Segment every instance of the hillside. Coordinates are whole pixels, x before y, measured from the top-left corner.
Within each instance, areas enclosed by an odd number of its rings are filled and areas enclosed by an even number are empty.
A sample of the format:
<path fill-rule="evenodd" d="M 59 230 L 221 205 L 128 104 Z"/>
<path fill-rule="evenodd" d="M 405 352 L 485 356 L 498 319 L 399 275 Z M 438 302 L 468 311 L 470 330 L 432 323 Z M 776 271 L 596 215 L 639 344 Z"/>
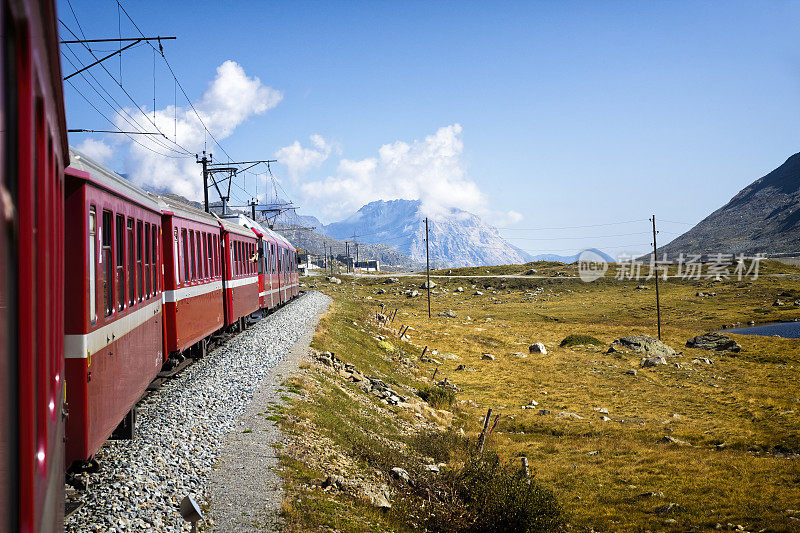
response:
<path fill-rule="evenodd" d="M 496 265 L 523 263 L 530 260 L 530 256 L 504 240 L 495 228 L 486 224 L 477 215 L 458 209 L 453 208 L 432 217 L 429 222 L 431 267 Z M 420 201 L 416 200 L 372 201 L 347 219 L 324 226 L 324 233 L 334 238 L 352 240 L 354 234 L 360 242 L 390 244 L 422 264 L 426 260 L 425 239 L 425 215 Z"/>
<path fill-rule="evenodd" d="M 289 240 L 296 248 L 306 250 L 315 255 L 322 256 L 325 252 L 324 248 L 331 249 L 335 255 L 345 254 L 345 243 L 335 239 L 307 229 L 294 226 L 283 226 L 276 224 L 274 229 Z M 382 270 L 387 269 L 418 270 L 424 267 L 424 263 L 415 262 L 408 256 L 385 244 L 359 244 L 359 260 L 371 260 L 376 259 L 380 262 Z M 355 256 L 352 246 L 351 255 Z"/>
<path fill-rule="evenodd" d="M 659 253 L 667 253 L 670 257 L 688 253 L 713 255 L 717 253 L 750 254 L 763 252 L 771 255 L 796 253 L 800 251 L 800 152 L 788 158 L 785 163 L 739 192 L 726 204 L 712 213 L 690 230 L 659 249 Z"/>

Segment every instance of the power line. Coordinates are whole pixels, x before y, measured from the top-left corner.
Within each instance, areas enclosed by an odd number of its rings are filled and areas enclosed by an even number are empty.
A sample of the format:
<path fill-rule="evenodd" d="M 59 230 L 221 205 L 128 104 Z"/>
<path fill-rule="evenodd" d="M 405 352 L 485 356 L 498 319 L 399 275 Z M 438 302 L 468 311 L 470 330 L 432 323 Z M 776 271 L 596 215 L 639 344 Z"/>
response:
<path fill-rule="evenodd" d="M 521 237 L 507 237 L 511 240 L 530 240 L 541 241 L 539 240 L 547 241 L 570 240 L 595 239 L 637 235 L 649 234 L 649 232 L 632 232 L 634 233 L 629 233 L 606 235 L 585 236 L 571 237 L 553 237 L 543 238 Z"/>
<path fill-rule="evenodd" d="M 156 123 L 143 111 L 142 107 L 138 104 L 124 87 L 120 81 L 117 81 L 103 63 L 98 63 L 102 68 L 117 85 L 133 104 L 137 109 L 153 126 L 163 137 L 177 146 L 187 155 L 194 155 L 189 150 L 179 144 L 168 139 L 158 127 Z M 77 41 L 78 37 L 66 24 L 63 20 L 59 19 L 59 22 Z M 90 53 L 95 60 L 98 60 L 97 56 L 93 52 L 86 43 L 81 42 L 82 46 Z M 179 151 L 167 146 L 163 146 L 166 148 L 179 154 Z M 144 41 L 151 45 L 148 41 Z"/>
<path fill-rule="evenodd" d="M 82 73 L 81 76 L 87 84 L 115 113 L 132 127 L 142 133 L 150 133 L 131 115 L 119 103 L 91 73 L 87 72 L 103 91 L 117 106 L 112 105 Z M 153 142 L 162 148 L 167 149 L 171 148 L 163 144 L 157 137 Z M 118 125 L 112 121 L 98 110 L 93 104 L 92 106 L 115 127 Z M 69 57 L 62 51 L 63 57 L 74 67 L 76 66 Z M 77 91 L 77 87 L 73 84 L 71 80 L 66 81 Z M 76 57 L 76 61 L 81 62 L 72 50 L 69 51 Z M 86 96 L 79 92 L 85 100 Z M 154 150 L 150 150 L 156 153 L 161 153 Z M 167 156 L 171 158 L 176 156 Z M 143 145 L 137 141 L 138 144 Z M 166 156 L 166 154 L 161 154 Z"/>
<path fill-rule="evenodd" d="M 161 54 L 169 70 L 178 86 L 207 134 L 211 137 L 214 142 L 223 152 L 227 156 L 229 161 L 233 159 L 230 155 L 217 140 L 205 124 L 202 119 L 199 113 L 194 106 L 191 100 L 178 79 L 171 65 L 164 54 Z M 144 36 L 143 32 L 121 4 L 118 0 L 117 5 L 140 34 L 140 35 Z M 156 48 L 147 40 L 147 42 L 154 50 Z"/>
<path fill-rule="evenodd" d="M 73 84 L 71 80 L 66 80 L 78 94 L 93 108 L 114 127 L 116 124 L 98 109 L 91 100 L 87 97 Z M 129 139 L 139 145 L 148 150 L 164 157 L 173 158 L 177 159 L 180 156 L 173 156 L 168 154 L 164 154 L 145 145 L 141 143 L 132 136 L 125 134 Z"/>
<path fill-rule="evenodd" d="M 531 231 L 560 230 L 565 229 L 579 229 L 586 228 L 607 226 L 628 224 L 635 223 L 648 222 L 650 219 L 638 219 L 640 220 L 635 220 L 616 222 L 571 226 L 551 227 L 529 228 L 496 227 L 496 229 L 508 230 Z"/>

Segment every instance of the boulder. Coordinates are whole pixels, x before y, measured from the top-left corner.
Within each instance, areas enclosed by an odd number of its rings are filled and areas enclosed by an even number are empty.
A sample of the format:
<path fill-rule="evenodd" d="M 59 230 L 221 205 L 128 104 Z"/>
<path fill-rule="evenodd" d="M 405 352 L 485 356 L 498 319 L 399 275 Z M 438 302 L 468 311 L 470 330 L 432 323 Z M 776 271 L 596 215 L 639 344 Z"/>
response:
<path fill-rule="evenodd" d="M 484 353 L 481 358 L 485 360 L 495 360 L 495 356 L 493 354 L 489 353 Z"/>
<path fill-rule="evenodd" d="M 388 277 L 384 282 L 384 284 L 391 284 L 398 283 L 400 282 L 399 278 L 393 277 Z"/>
<path fill-rule="evenodd" d="M 391 476 L 398 480 L 403 481 L 410 484 L 410 477 L 408 473 L 405 469 L 398 467 L 393 467 L 390 472 Z"/>
<path fill-rule="evenodd" d="M 625 374 L 630 375 L 636 376 L 637 374 L 637 370 L 635 369 L 630 369 L 626 371 Z"/>
<path fill-rule="evenodd" d="M 435 288 L 438 285 L 433 281 L 428 282 L 426 281 L 421 284 L 419 288 L 422 289 L 426 289 L 430 288 L 431 289 Z"/>
<path fill-rule="evenodd" d="M 341 279 L 337 278 L 333 276 L 329 276 L 324 279 L 327 279 L 325 280 L 338 285 L 342 283 Z"/>
<path fill-rule="evenodd" d="M 569 412 L 565 411 L 562 411 L 557 414 L 558 419 L 559 418 L 574 419 L 579 419 L 577 420 L 583 419 L 583 417 L 574 413 Z"/>
<path fill-rule="evenodd" d="M 456 312 L 452 310 L 446 310 L 448 311 L 441 312 L 437 314 L 437 316 L 449 318 L 457 318 L 457 315 L 458 316 Z"/>
<path fill-rule="evenodd" d="M 717 332 L 712 332 L 706 334 L 697 336 L 692 338 L 687 341 L 686 346 L 690 348 L 698 348 L 707 350 L 722 351 L 727 351 L 737 353 L 741 351 L 741 346 L 729 337 Z"/>
<path fill-rule="evenodd" d="M 419 296 L 420 293 L 416 290 L 411 290 L 406 292 L 407 297 L 412 298 Z"/>
<path fill-rule="evenodd" d="M 710 365 L 714 363 L 714 361 L 710 359 L 704 357 L 702 358 L 698 358 L 692 359 L 692 363 L 697 364 L 705 364 Z"/>
<path fill-rule="evenodd" d="M 660 365 L 666 365 L 667 363 L 664 357 L 659 355 L 655 355 L 657 356 L 653 356 L 642 358 L 641 365 L 643 367 L 656 367 Z"/>
<path fill-rule="evenodd" d="M 636 290 L 648 290 L 649 288 L 648 286 L 644 285 L 638 285 L 636 288 Z"/>
<path fill-rule="evenodd" d="M 465 292 L 464 291 L 463 287 L 459 286 L 459 288 L 458 286 L 455 292 L 461 293 Z"/>
<path fill-rule="evenodd" d="M 626 349 L 632 350 L 638 353 L 643 353 L 649 356 L 672 357 L 676 356 L 677 352 L 671 347 L 665 343 L 655 338 L 644 335 L 634 335 L 615 340 L 612 344 L 615 350 Z"/>
<path fill-rule="evenodd" d="M 483 292 L 479 291 L 476 290 L 473 294 L 473 295 L 477 295 L 478 296 L 483 295 Z"/>
<path fill-rule="evenodd" d="M 534 269 L 530 269 L 526 271 L 525 270 L 524 274 L 529 276 L 531 275 L 535 275 L 537 272 L 538 271 Z"/>
<path fill-rule="evenodd" d="M 534 354 L 547 354 L 547 352 L 546 348 L 543 343 L 539 342 L 530 345 L 529 349 L 529 353 Z"/>

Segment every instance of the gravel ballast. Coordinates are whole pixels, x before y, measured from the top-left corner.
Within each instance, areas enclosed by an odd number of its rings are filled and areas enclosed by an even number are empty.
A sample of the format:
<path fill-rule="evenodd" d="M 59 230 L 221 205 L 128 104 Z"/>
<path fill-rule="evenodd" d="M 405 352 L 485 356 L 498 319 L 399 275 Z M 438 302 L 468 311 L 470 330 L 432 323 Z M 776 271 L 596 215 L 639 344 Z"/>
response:
<path fill-rule="evenodd" d="M 190 529 L 178 512 L 179 502 L 189 494 L 201 505 L 208 501 L 207 481 L 224 437 L 237 425 L 237 419 L 243 414 L 262 380 L 315 321 L 319 312 L 328 306 L 330 299 L 320 293 L 310 292 L 247 329 L 191 366 L 139 404 L 137 416 L 137 435 L 133 441 L 113 441 L 104 446 L 96 456 L 101 465 L 100 473 L 90 475 L 90 486 L 81 500 L 86 504 L 65 522 L 67 532 L 89 531 L 177 531 Z"/>

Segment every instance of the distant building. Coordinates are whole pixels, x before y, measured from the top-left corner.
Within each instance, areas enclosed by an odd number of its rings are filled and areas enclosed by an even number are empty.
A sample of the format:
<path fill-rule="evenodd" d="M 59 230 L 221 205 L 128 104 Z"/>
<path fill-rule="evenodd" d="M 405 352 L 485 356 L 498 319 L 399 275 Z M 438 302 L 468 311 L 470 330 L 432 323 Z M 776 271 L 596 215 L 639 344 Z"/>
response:
<path fill-rule="evenodd" d="M 354 262 L 354 266 L 357 272 L 376 272 L 380 270 L 380 265 L 378 260 L 367 260 L 363 261 Z"/>

